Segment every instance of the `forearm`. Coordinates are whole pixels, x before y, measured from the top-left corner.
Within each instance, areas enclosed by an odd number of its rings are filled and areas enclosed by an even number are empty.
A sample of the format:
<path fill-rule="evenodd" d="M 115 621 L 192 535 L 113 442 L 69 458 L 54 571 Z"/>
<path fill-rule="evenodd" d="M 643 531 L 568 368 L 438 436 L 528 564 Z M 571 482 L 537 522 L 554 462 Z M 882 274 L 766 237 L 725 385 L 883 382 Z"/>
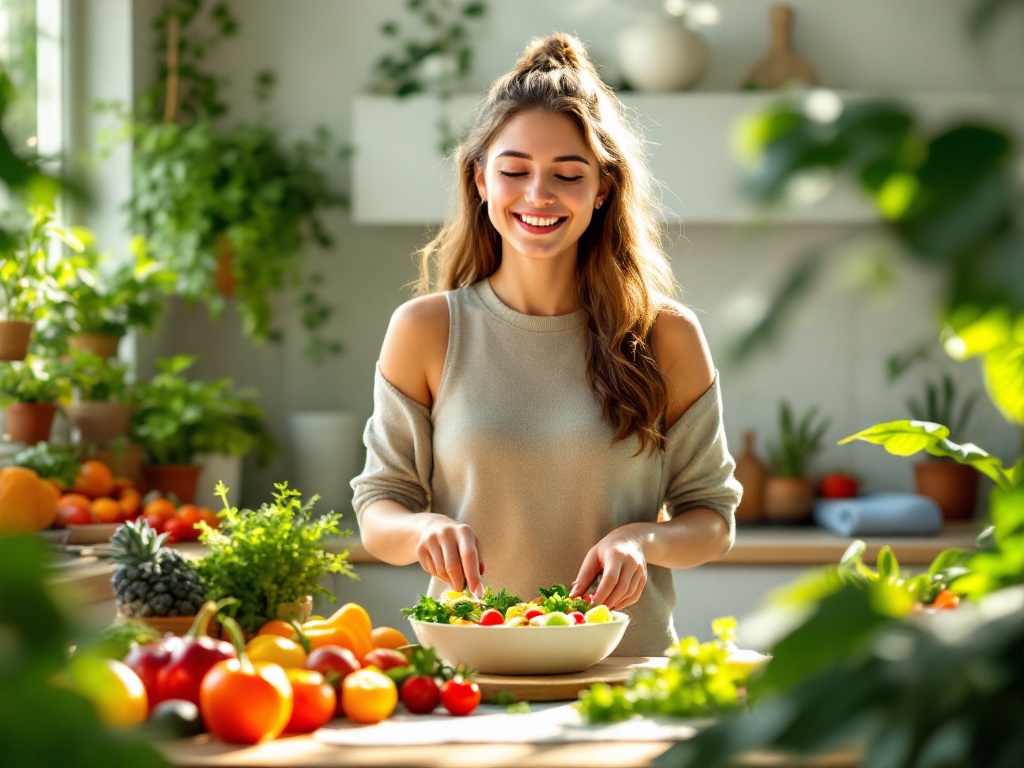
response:
<path fill-rule="evenodd" d="M 728 523 L 720 514 L 711 509 L 701 507 L 689 510 L 668 521 L 657 523 L 638 523 L 625 526 L 631 534 L 637 537 L 647 563 L 674 569 L 690 568 L 721 558 L 730 548 Z"/>
<path fill-rule="evenodd" d="M 408 565 L 417 562 L 417 548 L 426 527 L 438 515 L 428 512 L 415 513 L 396 501 L 389 499 L 382 499 L 371 504 L 362 512 L 360 523 L 360 534 L 362 544 L 370 554 L 391 565 Z"/>

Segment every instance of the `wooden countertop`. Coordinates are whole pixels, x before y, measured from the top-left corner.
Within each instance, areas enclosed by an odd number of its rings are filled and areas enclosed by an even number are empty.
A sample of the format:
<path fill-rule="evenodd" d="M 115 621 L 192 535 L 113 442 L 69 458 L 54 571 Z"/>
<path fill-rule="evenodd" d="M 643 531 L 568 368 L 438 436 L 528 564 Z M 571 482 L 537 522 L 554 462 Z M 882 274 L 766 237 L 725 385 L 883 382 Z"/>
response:
<path fill-rule="evenodd" d="M 836 564 L 845 550 L 853 540 L 814 526 L 739 527 L 734 548 L 721 560 L 701 567 L 710 568 L 734 566 L 807 566 Z M 971 548 L 979 529 L 979 523 L 971 521 L 962 523 L 948 523 L 936 537 L 864 537 L 867 547 L 866 562 L 874 562 L 880 548 L 887 544 L 892 547 L 900 565 L 927 566 L 940 551 L 953 547 Z M 103 557 L 84 555 L 58 562 L 54 582 L 77 592 L 84 603 L 93 603 L 113 598 L 109 580 L 115 565 Z M 333 541 L 327 546 L 330 551 L 348 550 L 350 562 L 357 564 L 383 564 L 368 552 L 355 538 Z M 188 557 L 199 558 L 205 549 L 198 543 L 176 545 Z"/>

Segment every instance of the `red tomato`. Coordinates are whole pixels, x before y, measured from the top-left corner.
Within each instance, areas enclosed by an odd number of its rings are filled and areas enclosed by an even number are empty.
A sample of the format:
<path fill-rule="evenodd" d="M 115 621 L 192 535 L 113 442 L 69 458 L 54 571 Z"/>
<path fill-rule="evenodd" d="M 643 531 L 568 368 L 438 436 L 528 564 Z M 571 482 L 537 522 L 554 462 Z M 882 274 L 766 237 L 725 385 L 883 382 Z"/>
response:
<path fill-rule="evenodd" d="M 577 625 L 586 623 L 585 615 L 578 611 L 573 611 L 567 614 Z"/>
<path fill-rule="evenodd" d="M 441 699 L 441 692 L 436 680 L 432 677 L 421 675 L 413 675 L 405 680 L 401 687 L 400 696 L 401 703 L 413 714 L 428 714 L 434 711 Z"/>
<path fill-rule="evenodd" d="M 827 475 L 819 482 L 818 495 L 823 498 L 846 498 L 857 497 L 859 490 L 859 485 L 857 479 L 848 474 L 838 472 Z"/>
<path fill-rule="evenodd" d="M 366 654 L 363 658 L 363 666 L 373 666 L 382 671 L 396 667 L 408 666 L 409 663 L 404 654 L 394 649 L 376 648 Z"/>
<path fill-rule="evenodd" d="M 544 615 L 544 611 L 535 608 L 531 608 L 524 612 L 523 617 L 526 621 L 530 621 L 533 618 Z"/>
<path fill-rule="evenodd" d="M 492 626 L 504 624 L 504 618 L 502 614 L 495 609 L 486 609 L 481 615 L 479 623 L 482 626 Z"/>
<path fill-rule="evenodd" d="M 208 730 L 226 743 L 253 744 L 279 736 L 291 717 L 294 699 L 291 686 L 284 670 L 278 665 L 260 661 L 249 665 L 237 659 L 230 659 L 216 663 L 203 678 L 200 688 L 200 710 Z"/>
<path fill-rule="evenodd" d="M 324 676 L 316 671 L 301 669 L 287 669 L 286 673 L 291 684 L 294 703 L 291 717 L 284 730 L 291 733 L 311 733 L 325 724 L 334 716 L 337 703 L 337 695 L 333 686 L 325 680 Z"/>
<path fill-rule="evenodd" d="M 441 688 L 441 703 L 451 714 L 459 716 L 467 715 L 477 707 L 481 700 L 481 692 L 478 685 L 474 682 L 460 677 L 455 677 L 445 682 Z"/>
<path fill-rule="evenodd" d="M 932 603 L 932 607 L 939 609 L 951 609 L 957 607 L 960 601 L 960 597 L 947 589 L 940 591 Z"/>
<path fill-rule="evenodd" d="M 57 528 L 64 528 L 70 525 L 87 525 L 94 522 L 92 514 L 88 508 L 75 505 L 66 505 L 58 508 L 56 517 L 53 525 Z"/>
<path fill-rule="evenodd" d="M 173 517 L 164 523 L 162 532 L 168 534 L 168 539 L 170 543 L 189 541 L 193 539 L 194 528 L 192 524 L 186 520 L 178 517 Z"/>
<path fill-rule="evenodd" d="M 360 669 L 361 665 L 353 652 L 346 648 L 328 645 L 314 649 L 310 652 L 305 665 L 306 669 L 317 671 L 324 675 L 325 679 L 335 688 L 337 694 L 336 714 L 340 716 L 344 715 L 341 705 L 341 686 L 345 678 L 350 674 Z"/>

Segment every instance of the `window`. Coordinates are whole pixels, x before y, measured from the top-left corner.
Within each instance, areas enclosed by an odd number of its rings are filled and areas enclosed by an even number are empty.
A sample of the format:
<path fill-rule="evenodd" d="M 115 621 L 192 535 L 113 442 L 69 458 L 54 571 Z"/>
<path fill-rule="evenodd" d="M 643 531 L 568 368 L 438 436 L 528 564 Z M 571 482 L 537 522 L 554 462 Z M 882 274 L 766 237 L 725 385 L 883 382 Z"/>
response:
<path fill-rule="evenodd" d="M 37 48 L 36 23 L 36 0 L 0 0 L 0 59 L 14 88 L 13 98 L 7 109 L 4 126 L 15 148 L 24 147 L 35 148 L 38 140 L 36 133 L 37 121 Z"/>

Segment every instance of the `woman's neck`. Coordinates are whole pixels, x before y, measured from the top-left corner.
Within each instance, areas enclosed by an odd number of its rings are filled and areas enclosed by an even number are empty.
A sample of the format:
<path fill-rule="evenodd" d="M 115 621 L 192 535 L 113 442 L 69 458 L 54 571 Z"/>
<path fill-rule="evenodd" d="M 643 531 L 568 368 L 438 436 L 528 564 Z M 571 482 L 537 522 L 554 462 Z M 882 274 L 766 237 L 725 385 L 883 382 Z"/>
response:
<path fill-rule="evenodd" d="M 502 264 L 489 278 L 492 290 L 505 305 L 522 314 L 538 316 L 557 316 L 569 314 L 579 308 L 579 303 L 575 265 L 547 261 L 541 262 L 533 261 L 524 263 L 520 260 L 503 260 Z"/>

